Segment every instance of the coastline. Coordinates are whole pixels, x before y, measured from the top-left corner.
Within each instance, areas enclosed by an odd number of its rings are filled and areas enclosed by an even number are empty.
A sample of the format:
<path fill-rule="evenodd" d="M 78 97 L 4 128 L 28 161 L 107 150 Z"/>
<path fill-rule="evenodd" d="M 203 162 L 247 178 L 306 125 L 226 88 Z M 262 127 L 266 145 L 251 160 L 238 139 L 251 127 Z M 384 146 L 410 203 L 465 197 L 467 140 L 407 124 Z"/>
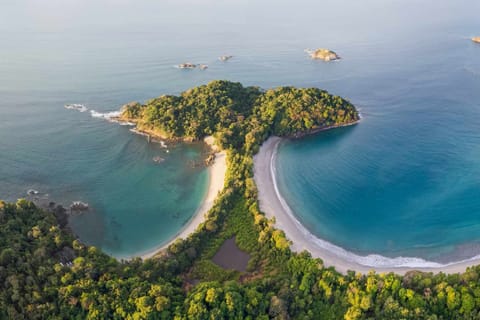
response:
<path fill-rule="evenodd" d="M 392 272 L 402 275 L 410 271 L 417 271 L 439 273 L 460 273 L 465 271 L 467 267 L 480 264 L 480 256 L 476 256 L 470 259 L 444 264 L 427 261 L 419 258 L 405 257 L 389 258 L 374 254 L 366 256 L 360 256 L 348 251 L 329 242 L 318 238 L 307 230 L 297 219 L 280 194 L 277 187 L 275 175 L 275 158 L 278 146 L 282 139 L 278 137 L 270 137 L 261 147 L 259 151 L 254 157 L 254 177 L 258 192 L 258 198 L 261 211 L 265 213 L 267 218 L 275 218 L 275 227 L 285 232 L 286 237 L 291 243 L 290 249 L 295 252 L 309 251 L 314 258 L 321 258 L 326 267 L 334 266 L 337 271 L 345 274 L 349 270 L 364 273 L 374 270 L 378 273 L 385 273 Z"/>
<path fill-rule="evenodd" d="M 145 136 L 149 142 L 159 142 L 156 140 L 173 143 L 180 142 L 193 142 L 196 140 L 190 137 L 167 137 L 166 134 L 158 130 L 151 128 L 146 128 L 141 125 L 137 119 L 128 118 L 123 116 L 121 110 L 117 113 L 108 113 L 114 115 L 110 117 L 103 117 L 110 121 L 118 123 L 121 125 L 133 126 L 129 130 L 133 133 L 138 135 Z M 215 151 L 214 141 L 208 139 L 213 139 L 213 137 L 209 136 L 204 138 L 204 142 L 208 144 Z"/>
<path fill-rule="evenodd" d="M 360 113 L 359 115 L 359 119 L 354 121 L 343 124 L 337 125 L 326 126 L 313 129 L 305 132 L 293 134 L 293 135 L 288 138 L 298 139 L 306 136 L 313 135 L 320 132 L 329 130 L 337 128 L 352 126 L 357 124 L 361 121 L 362 117 Z"/>
<path fill-rule="evenodd" d="M 139 257 L 145 260 L 153 257 L 161 251 L 165 249 L 178 239 L 185 239 L 197 229 L 199 225 L 205 221 L 205 216 L 213 206 L 214 202 L 217 197 L 218 193 L 222 191 L 224 186 L 225 176 L 227 168 L 226 157 L 226 151 L 220 151 L 214 144 L 214 138 L 209 136 L 204 139 L 204 141 L 215 153 L 215 158 L 212 165 L 208 166 L 208 178 L 209 180 L 206 194 L 201 204 L 192 217 L 181 229 L 176 235 L 171 238 L 168 242 L 163 244 L 158 247 L 147 252 L 132 256 L 135 257 Z"/>
<path fill-rule="evenodd" d="M 155 256 L 168 247 L 179 238 L 184 239 L 194 232 L 205 220 L 205 216 L 212 207 L 217 196 L 223 189 L 225 180 L 225 176 L 227 168 L 226 157 L 226 151 L 220 149 L 215 143 L 215 138 L 212 136 L 206 136 L 203 140 L 211 150 L 215 157 L 212 163 L 207 166 L 208 174 L 208 185 L 206 193 L 200 205 L 190 219 L 171 239 L 164 243 L 153 249 L 141 252 L 128 256 L 119 258 L 129 260 L 138 257 L 144 260 Z M 187 143 L 195 141 L 191 137 L 175 138 L 168 138 L 158 131 L 153 129 L 139 128 L 138 122 L 131 119 L 122 117 L 121 111 L 117 111 L 104 114 L 98 113 L 97 117 L 103 118 L 121 125 L 134 126 L 128 130 L 135 134 L 147 137 L 148 142 L 159 143 L 166 148 L 165 142 L 170 143 L 175 143 L 180 142 Z"/>

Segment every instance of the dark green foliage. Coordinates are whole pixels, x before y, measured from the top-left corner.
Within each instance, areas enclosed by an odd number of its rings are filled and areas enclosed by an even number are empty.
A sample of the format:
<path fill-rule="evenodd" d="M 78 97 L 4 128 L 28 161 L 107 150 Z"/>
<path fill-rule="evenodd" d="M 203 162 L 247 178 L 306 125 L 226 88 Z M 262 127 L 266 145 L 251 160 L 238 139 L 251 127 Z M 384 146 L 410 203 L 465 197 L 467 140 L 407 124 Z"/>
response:
<path fill-rule="evenodd" d="M 347 101 L 337 96 L 332 96 L 326 91 L 315 88 L 302 89 L 291 87 L 282 87 L 277 89 L 267 91 L 257 99 L 255 106 L 255 113 L 260 123 L 268 127 L 268 135 L 286 136 L 297 135 L 302 135 L 321 128 L 351 123 L 358 120 L 358 115 L 353 105 Z"/>
<path fill-rule="evenodd" d="M 136 120 L 144 128 L 156 128 L 168 137 L 185 137 L 196 139 L 222 131 L 231 130 L 248 116 L 251 111 L 251 105 L 260 92 L 256 87 L 245 88 L 239 83 L 223 81 L 213 81 L 207 85 L 201 86 L 185 91 L 179 96 L 173 96 L 165 95 L 148 101 L 146 105 L 130 104 L 125 107 L 122 115 L 125 119 Z"/>
<path fill-rule="evenodd" d="M 149 101 L 143 106 L 136 103 L 126 105 L 123 110 L 122 119 L 136 121 L 138 126 L 142 129 L 171 138 L 185 137 L 193 139 L 199 139 L 208 135 L 216 135 L 221 146 L 225 149 L 234 149 L 239 150 L 245 145 L 246 151 L 254 150 L 270 135 L 289 136 L 301 134 L 327 127 L 352 123 L 358 120 L 358 113 L 352 104 L 337 96 L 332 96 L 325 91 L 314 88 L 302 89 L 291 87 L 284 87 L 262 91 L 256 87 L 244 87 L 239 83 L 224 81 L 213 81 L 208 84 L 185 91 L 179 96 L 163 96 Z"/>
<path fill-rule="evenodd" d="M 180 289 L 178 280 L 160 260 L 143 263 L 138 260 L 121 263 L 92 247 L 88 248 L 72 238 L 70 234 L 59 228 L 55 216 L 51 213 L 37 209 L 31 202 L 20 200 L 15 204 L 4 204 L 1 210 L 0 240 L 0 318 L 13 319 L 78 318 L 85 319 L 110 318 L 123 319 L 128 315 L 145 319 L 154 314 L 157 319 L 171 319 L 174 307 L 183 301 L 183 295 Z"/>
<path fill-rule="evenodd" d="M 205 223 L 185 240 L 175 241 L 162 256 L 143 262 L 139 259 L 119 262 L 94 248 L 83 245 L 64 229 L 65 215 L 57 208 L 53 213 L 40 210 L 24 199 L 12 204 L 0 201 L 0 319 L 289 319 L 480 319 L 480 267 L 471 268 L 461 275 L 429 274 L 412 271 L 403 277 L 393 274 L 339 274 L 332 268 L 325 268 L 320 259 L 312 259 L 308 253 L 292 253 L 282 231 L 276 230 L 260 211 L 253 176 L 253 155 L 261 143 L 272 134 L 285 136 L 300 135 L 327 127 L 353 123 L 359 118 L 356 110 L 349 102 L 317 89 L 280 88 L 263 92 L 257 88 L 245 88 L 237 83 L 214 81 L 207 85 L 186 91 L 180 97 L 164 96 L 153 100 L 144 105 L 133 103 L 125 107 L 122 118 L 137 121 L 141 129 L 174 137 L 187 137 L 198 139 L 211 134 L 215 135 L 224 149 L 228 149 L 228 167 L 224 189 L 209 212 Z M 238 247 L 251 255 L 247 274 L 221 269 L 210 260 L 222 243 L 235 234 Z"/>

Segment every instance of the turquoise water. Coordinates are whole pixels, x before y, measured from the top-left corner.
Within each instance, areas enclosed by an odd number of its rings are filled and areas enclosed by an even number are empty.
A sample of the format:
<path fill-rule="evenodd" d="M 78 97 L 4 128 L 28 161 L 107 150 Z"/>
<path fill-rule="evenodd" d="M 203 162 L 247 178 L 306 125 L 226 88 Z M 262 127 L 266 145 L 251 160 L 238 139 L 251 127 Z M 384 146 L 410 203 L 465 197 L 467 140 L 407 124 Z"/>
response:
<path fill-rule="evenodd" d="M 2 112 L 2 119 L 8 118 L 1 126 L 0 194 L 2 199 L 13 200 L 25 196 L 28 189 L 38 190 L 40 199 L 60 203 L 67 206 L 73 201 L 81 200 L 90 204 L 91 212 L 71 216 L 70 223 L 73 230 L 83 241 L 100 247 L 109 253 L 118 257 L 127 257 L 150 250 L 173 237 L 190 218 L 200 203 L 205 193 L 208 177 L 206 169 L 201 167 L 191 168 L 192 161 L 201 161 L 206 148 L 201 144 L 184 145 L 180 144 L 163 147 L 159 144 L 148 143 L 145 138 L 131 133 L 129 128 L 91 117 L 89 112 L 82 113 L 64 109 L 63 104 L 70 101 L 83 102 L 89 99 L 88 105 L 99 105 L 98 109 L 119 107 L 103 98 L 93 95 L 86 89 L 80 92 L 50 93 L 28 93 L 28 97 L 20 96 L 6 97 L 15 108 L 6 105 L 7 112 Z M 166 160 L 158 165 L 152 159 L 159 156 Z"/>
<path fill-rule="evenodd" d="M 169 240 L 194 213 L 204 195 L 208 177 L 204 168 L 190 169 L 189 160 L 201 158 L 203 145 L 179 145 L 165 149 L 129 132 L 127 128 L 63 108 L 64 103 L 82 103 L 99 112 L 111 111 L 132 100 L 142 101 L 166 93 L 173 94 L 214 79 L 226 79 L 267 88 L 282 85 L 321 87 L 348 98 L 362 109 L 364 119 L 358 127 L 342 129 L 282 145 L 278 160 L 280 186 L 287 201 L 312 232 L 336 244 L 359 253 L 378 252 L 389 256 L 412 254 L 427 258 L 451 257 L 452 249 L 459 245 L 468 247 L 473 256 L 478 234 L 479 210 L 479 154 L 480 48 L 467 39 L 480 33 L 478 0 L 455 1 L 388 1 L 380 0 L 352 1 L 265 1 L 259 2 L 202 0 L 160 1 L 68 1 L 50 0 L 39 2 L 20 0 L 0 4 L 0 199 L 15 200 L 31 188 L 39 190 L 53 200 L 67 204 L 74 199 L 89 202 L 95 210 L 92 214 L 72 218 L 72 227 L 82 240 L 94 244 L 119 257 L 147 251 Z M 338 52 L 344 60 L 329 64 L 308 60 L 303 49 L 325 46 Z M 173 66 L 187 61 L 210 64 L 207 70 L 177 70 Z M 224 54 L 235 55 L 228 63 L 222 63 L 216 58 Z M 155 155 L 167 160 L 158 166 L 151 161 Z"/>
<path fill-rule="evenodd" d="M 386 39 L 370 46 L 380 51 L 365 64 L 348 61 L 340 62 L 351 72 L 330 83 L 335 90 L 350 98 L 361 110 L 364 119 L 356 126 L 325 132 L 300 140 L 287 140 L 280 145 L 276 162 L 280 192 L 303 225 L 316 236 L 360 255 L 379 254 L 389 257 L 417 257 L 440 262 L 447 262 L 470 258 L 480 253 L 480 48 L 467 40 L 470 30 L 480 31 L 480 19 L 457 19 L 453 13 L 449 20 L 431 21 L 429 26 L 412 32 L 406 31 L 410 38 L 393 39 L 398 43 Z M 466 11 L 479 5 L 472 2 L 465 5 L 463 17 L 468 16 Z M 413 25 L 420 23 L 412 20 Z"/>

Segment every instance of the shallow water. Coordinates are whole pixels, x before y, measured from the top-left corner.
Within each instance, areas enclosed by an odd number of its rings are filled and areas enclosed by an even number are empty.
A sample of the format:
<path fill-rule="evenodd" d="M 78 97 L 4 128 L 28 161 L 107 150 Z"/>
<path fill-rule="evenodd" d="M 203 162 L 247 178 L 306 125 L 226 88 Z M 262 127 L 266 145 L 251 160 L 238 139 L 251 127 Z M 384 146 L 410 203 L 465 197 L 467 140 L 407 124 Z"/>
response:
<path fill-rule="evenodd" d="M 478 233 L 478 140 L 480 88 L 480 48 L 467 39 L 480 32 L 479 1 L 387 1 L 382 0 L 304 1 L 165 1 L 51 0 L 39 2 L 21 0 L 2 4 L 0 14 L 0 198 L 14 200 L 32 188 L 48 194 L 50 199 L 68 204 L 72 200 L 88 201 L 95 209 L 94 214 L 75 217 L 72 222 L 75 231 L 84 241 L 95 244 L 119 257 L 146 251 L 170 239 L 194 213 L 206 190 L 207 172 L 201 169 L 189 170 L 188 159 L 200 159 L 202 146 L 176 146 L 168 155 L 160 146 L 146 143 L 144 138 L 131 134 L 128 129 L 63 107 L 64 103 L 82 103 L 99 112 L 111 111 L 132 100 L 142 101 L 166 93 L 173 94 L 214 79 L 226 79 L 267 88 L 282 85 L 321 87 L 348 98 L 362 109 L 364 121 L 356 127 L 337 130 L 283 145 L 278 162 L 283 169 L 279 176 L 286 199 L 314 233 L 346 248 L 360 252 L 379 252 L 390 256 L 407 253 L 428 257 L 450 250 L 454 245 L 476 242 Z M 303 49 L 325 46 L 338 52 L 344 60 L 328 64 L 307 59 Z M 209 64 L 208 70 L 179 70 L 172 66 L 188 61 Z M 217 56 L 230 53 L 235 57 L 226 63 L 218 61 Z M 158 155 L 167 160 L 156 166 L 151 159 Z"/>

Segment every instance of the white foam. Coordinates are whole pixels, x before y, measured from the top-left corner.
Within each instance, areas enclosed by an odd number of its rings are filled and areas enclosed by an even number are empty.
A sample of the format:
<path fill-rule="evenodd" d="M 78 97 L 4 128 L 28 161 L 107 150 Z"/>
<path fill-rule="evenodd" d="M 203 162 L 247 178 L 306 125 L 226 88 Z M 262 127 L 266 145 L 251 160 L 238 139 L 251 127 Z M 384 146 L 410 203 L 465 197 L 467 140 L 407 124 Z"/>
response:
<path fill-rule="evenodd" d="M 118 125 L 125 126 L 136 126 L 136 124 L 132 122 L 124 121 L 116 121 L 120 124 Z"/>
<path fill-rule="evenodd" d="M 416 257 L 405 257 L 401 256 L 393 258 L 386 257 L 378 254 L 370 254 L 365 256 L 361 256 L 352 252 L 346 250 L 325 240 L 319 238 L 314 235 L 301 224 L 295 216 L 293 212 L 279 192 L 276 177 L 276 171 L 275 160 L 277 155 L 278 143 L 271 157 L 270 168 L 271 174 L 276 195 L 285 211 L 289 216 L 295 225 L 297 229 L 301 232 L 308 243 L 314 243 L 315 246 L 332 254 L 346 261 L 369 267 L 392 268 L 399 268 L 403 267 L 414 268 L 442 268 L 448 266 L 480 259 L 480 254 L 471 258 L 447 263 L 443 264 Z"/>
<path fill-rule="evenodd" d="M 362 108 L 357 108 L 357 109 L 359 120 L 362 120 L 364 117 L 362 112 Z"/>
<path fill-rule="evenodd" d="M 128 130 L 131 132 L 142 136 L 149 136 L 149 135 L 135 128 L 132 128 Z"/>
<path fill-rule="evenodd" d="M 95 111 L 96 110 L 90 110 L 91 116 L 95 118 L 102 118 L 108 120 L 112 120 L 112 118 L 115 118 L 120 116 L 121 115 L 121 111 L 112 111 L 103 113 Z"/>
<path fill-rule="evenodd" d="M 29 189 L 27 192 L 27 195 L 38 195 L 39 193 L 39 191 L 33 189 Z"/>
<path fill-rule="evenodd" d="M 64 105 L 64 108 L 71 110 L 76 110 L 80 112 L 86 112 L 88 109 L 85 105 L 81 104 L 68 104 Z"/>

